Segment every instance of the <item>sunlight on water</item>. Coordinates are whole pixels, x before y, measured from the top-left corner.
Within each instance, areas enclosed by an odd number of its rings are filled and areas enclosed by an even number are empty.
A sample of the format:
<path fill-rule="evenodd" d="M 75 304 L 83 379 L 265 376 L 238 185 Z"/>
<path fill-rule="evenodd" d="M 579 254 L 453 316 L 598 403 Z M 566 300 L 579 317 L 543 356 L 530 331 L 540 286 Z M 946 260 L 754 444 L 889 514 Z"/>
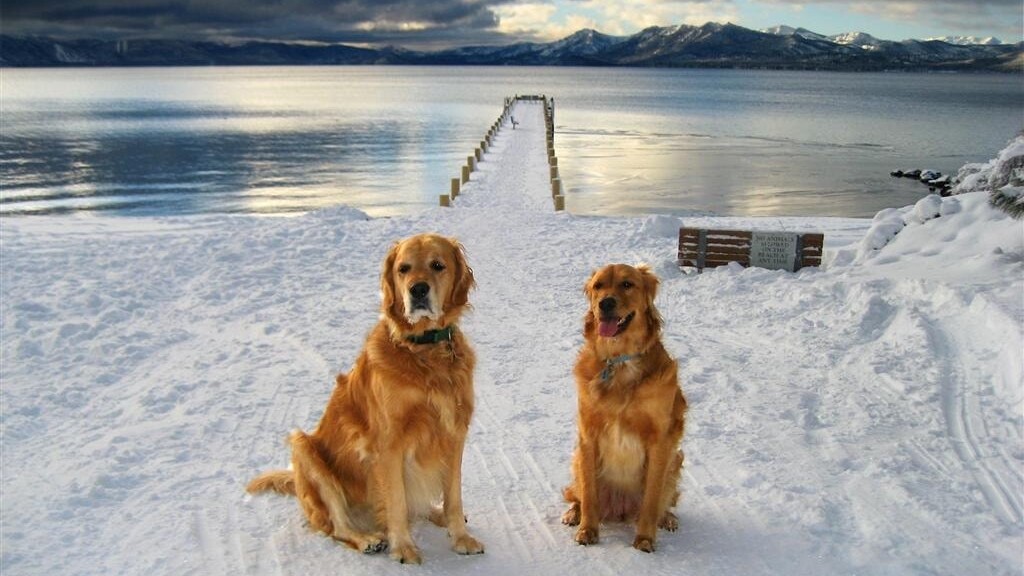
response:
<path fill-rule="evenodd" d="M 869 216 L 880 208 L 910 204 L 928 191 L 921 184 L 887 177 L 892 168 L 933 168 L 949 173 L 968 161 L 987 161 L 1021 128 L 1024 99 L 1017 76 L 799 73 L 751 71 L 543 68 L 344 67 L 3 70 L 3 128 L 0 134 L 0 215 L 86 211 L 144 215 L 232 212 L 290 215 L 342 203 L 376 216 L 400 215 L 434 205 L 500 111 L 503 97 L 514 93 L 546 93 L 556 98 L 556 149 L 572 212 L 595 214 L 688 213 Z"/>

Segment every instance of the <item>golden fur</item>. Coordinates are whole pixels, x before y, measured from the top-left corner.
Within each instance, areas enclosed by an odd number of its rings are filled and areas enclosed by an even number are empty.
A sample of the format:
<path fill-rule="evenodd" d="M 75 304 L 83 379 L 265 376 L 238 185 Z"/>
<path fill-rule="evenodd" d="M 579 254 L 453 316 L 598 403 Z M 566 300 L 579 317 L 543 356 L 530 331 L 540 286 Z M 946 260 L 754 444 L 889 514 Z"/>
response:
<path fill-rule="evenodd" d="M 584 320 L 584 343 L 574 368 L 578 397 L 578 441 L 572 464 L 573 480 L 563 493 L 570 506 L 561 519 L 565 525 L 578 526 L 574 541 L 587 546 L 599 540 L 599 525 L 602 520 L 636 520 L 635 548 L 649 553 L 655 549 L 657 527 L 673 531 L 679 523 L 670 510 L 677 502 L 683 455 L 679 448 L 683 435 L 687 404 L 678 382 L 676 361 L 667 353 L 660 339 L 662 320 L 654 305 L 659 280 L 647 267 L 612 264 L 595 271 L 584 287 L 590 305 Z"/>
<path fill-rule="evenodd" d="M 392 245 L 381 272 L 382 318 L 370 334 L 350 373 L 337 375 L 335 387 L 319 425 L 311 434 L 296 430 L 290 436 L 292 470 L 269 471 L 252 480 L 247 489 L 251 494 L 269 490 L 296 495 L 311 527 L 368 554 L 390 548 L 390 557 L 404 563 L 421 563 L 421 556 L 410 535 L 410 519 L 425 516 L 448 530 L 453 550 L 461 554 L 481 554 L 485 547 L 468 533 L 462 504 L 461 483 L 462 456 L 474 403 L 472 377 L 476 358 L 466 338 L 455 328 L 449 342 L 415 344 L 407 338 L 453 325 L 468 307 L 468 292 L 476 284 L 460 243 L 434 234 L 420 234 Z"/>

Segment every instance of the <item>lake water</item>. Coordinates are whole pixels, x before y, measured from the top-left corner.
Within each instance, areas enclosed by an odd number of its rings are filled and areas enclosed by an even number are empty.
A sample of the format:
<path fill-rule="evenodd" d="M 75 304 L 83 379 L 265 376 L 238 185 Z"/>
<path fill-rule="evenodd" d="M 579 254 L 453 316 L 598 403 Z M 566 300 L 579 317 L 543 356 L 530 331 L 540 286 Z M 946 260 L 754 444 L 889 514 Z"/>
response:
<path fill-rule="evenodd" d="M 954 173 L 963 163 L 990 160 L 1024 125 L 1024 86 L 1019 75 L 860 74 L 817 72 L 577 68 L 374 67 L 243 67 L 233 68 L 71 69 L 3 69 L 0 81 L 0 215 L 95 211 L 126 216 L 230 212 L 289 214 L 340 204 L 352 205 L 374 216 L 403 214 L 434 205 L 499 113 L 506 94 L 543 93 L 556 99 L 556 148 L 571 211 L 584 214 L 713 213 L 724 215 L 795 215 L 870 216 L 882 208 L 911 204 L 928 192 L 922 184 L 887 176 L 893 168 L 928 168 Z"/>

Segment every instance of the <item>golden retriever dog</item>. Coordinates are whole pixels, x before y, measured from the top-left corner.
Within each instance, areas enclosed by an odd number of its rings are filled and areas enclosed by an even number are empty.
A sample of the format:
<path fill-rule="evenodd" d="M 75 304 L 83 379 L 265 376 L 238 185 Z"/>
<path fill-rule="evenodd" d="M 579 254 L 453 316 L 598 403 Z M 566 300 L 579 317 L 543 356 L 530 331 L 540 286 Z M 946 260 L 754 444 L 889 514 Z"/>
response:
<path fill-rule="evenodd" d="M 564 524 L 578 526 L 574 540 L 581 545 L 597 544 L 601 520 L 636 521 L 636 535 L 632 546 L 640 551 L 654 552 L 658 527 L 674 532 L 679 522 L 670 509 L 677 503 L 683 459 L 680 444 L 683 436 L 687 403 L 678 382 L 677 363 L 666 351 L 660 339 L 662 320 L 654 305 L 659 280 L 647 267 L 612 264 L 595 271 L 584 287 L 590 305 L 584 319 L 584 344 L 574 368 L 578 397 L 578 442 L 572 462 L 572 482 L 563 492 L 570 506 L 561 519 Z"/>
<path fill-rule="evenodd" d="M 467 532 L 461 489 L 463 451 L 474 406 L 472 378 L 475 362 L 474 351 L 455 323 L 469 306 L 467 293 L 476 285 L 462 246 L 454 240 L 431 234 L 420 234 L 394 244 L 386 256 L 381 272 L 382 314 L 349 374 L 338 374 L 334 390 L 317 428 L 311 433 L 296 431 L 290 435 L 291 468 L 263 473 L 246 487 L 251 494 L 270 490 L 296 496 L 312 528 L 367 554 L 389 549 L 391 557 L 403 563 L 421 563 L 421 555 L 410 534 L 410 519 L 425 517 L 447 529 L 453 550 L 460 554 L 483 554 L 484 546 Z"/>

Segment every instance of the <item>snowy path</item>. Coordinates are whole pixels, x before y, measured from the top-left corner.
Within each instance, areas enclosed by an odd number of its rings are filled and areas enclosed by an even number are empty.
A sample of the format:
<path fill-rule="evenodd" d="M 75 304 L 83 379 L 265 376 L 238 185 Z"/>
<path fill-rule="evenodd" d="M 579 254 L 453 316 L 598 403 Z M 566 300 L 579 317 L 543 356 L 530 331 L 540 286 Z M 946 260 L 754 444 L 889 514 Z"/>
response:
<path fill-rule="evenodd" d="M 402 218 L 367 220 L 353 210 L 334 209 L 293 219 L 211 218 L 136 220 L 89 218 L 4 219 L 0 228 L 2 296 L 2 556 L 4 574 L 588 574 L 1021 574 L 1024 548 L 1021 354 L 1021 263 L 990 252 L 978 257 L 990 275 L 945 280 L 913 259 L 930 250 L 942 256 L 941 233 L 921 227 L 921 245 L 873 264 L 853 265 L 856 246 L 871 222 L 847 219 L 687 218 L 686 224 L 823 230 L 830 268 L 796 273 L 726 268 L 686 277 L 673 265 L 677 218 L 585 218 L 552 211 L 540 104 L 519 103 L 514 113 L 521 126 L 504 129 L 453 207 Z M 429 229 L 459 237 L 466 245 L 479 286 L 464 328 L 477 349 L 476 410 L 465 457 L 465 504 L 472 531 L 488 546 L 486 555 L 466 558 L 449 552 L 443 532 L 424 523 L 413 530 L 426 562 L 418 569 L 355 553 L 307 531 L 293 499 L 245 496 L 242 486 L 256 472 L 288 461 L 283 439 L 291 428 L 314 426 L 330 393 L 332 373 L 348 369 L 377 315 L 379 262 L 391 240 Z M 598 546 L 579 548 L 559 519 L 575 432 L 572 363 L 581 340 L 582 283 L 592 269 L 610 261 L 649 262 L 664 281 L 658 304 L 666 320 L 666 344 L 680 360 L 681 380 L 690 401 L 680 532 L 661 535 L 655 555 L 636 553 L 628 526 L 608 525 Z M 985 207 L 964 199 L 963 221 Z"/>

